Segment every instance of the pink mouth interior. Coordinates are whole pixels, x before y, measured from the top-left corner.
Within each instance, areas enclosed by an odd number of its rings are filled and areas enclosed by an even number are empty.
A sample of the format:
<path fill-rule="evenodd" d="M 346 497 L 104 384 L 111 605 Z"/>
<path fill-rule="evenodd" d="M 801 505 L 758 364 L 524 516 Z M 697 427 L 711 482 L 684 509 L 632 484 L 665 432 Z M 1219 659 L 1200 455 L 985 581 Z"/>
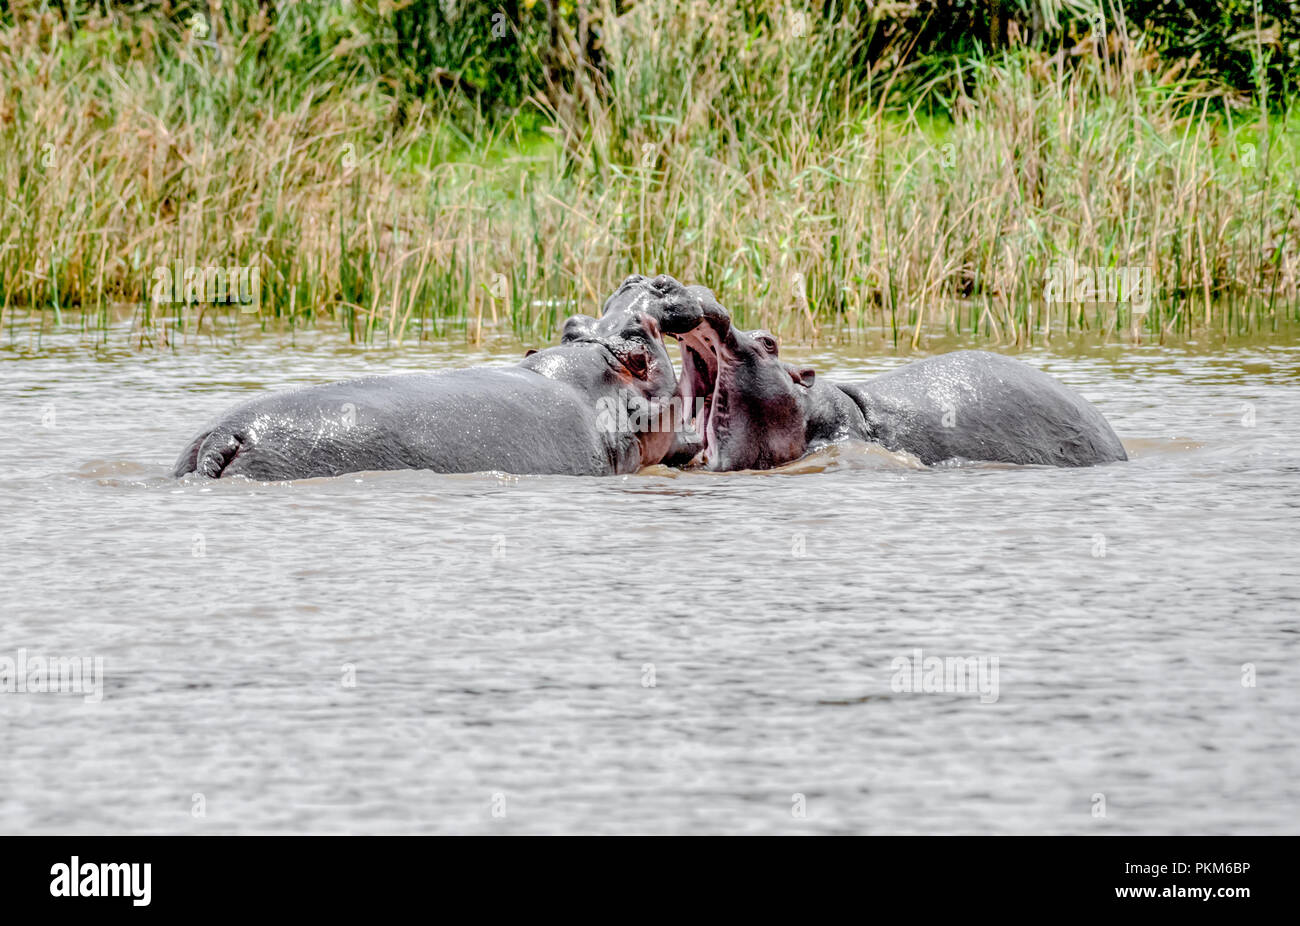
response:
<path fill-rule="evenodd" d="M 678 391 L 687 420 L 700 437 L 703 446 L 696 459 L 707 465 L 717 441 L 713 426 L 714 395 L 717 382 L 719 347 L 717 335 L 709 325 L 703 325 L 678 337 L 682 363 Z M 696 398 L 703 398 L 703 403 L 697 415 Z"/>

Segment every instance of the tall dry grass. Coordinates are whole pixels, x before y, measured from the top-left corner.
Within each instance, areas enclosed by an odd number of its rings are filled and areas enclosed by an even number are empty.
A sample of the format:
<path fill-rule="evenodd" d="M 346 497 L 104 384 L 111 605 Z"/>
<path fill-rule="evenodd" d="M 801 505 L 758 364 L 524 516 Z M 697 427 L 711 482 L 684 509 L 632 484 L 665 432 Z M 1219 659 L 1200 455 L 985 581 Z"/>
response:
<path fill-rule="evenodd" d="M 169 21 L 113 14 L 71 28 L 50 13 L 19 16 L 0 32 L 0 149 L 6 204 L 0 216 L 0 316 L 11 321 L 35 313 L 55 323 L 107 324 L 125 304 L 146 332 L 165 315 L 189 333 L 238 308 L 150 303 L 152 274 L 160 266 L 258 265 L 263 295 L 254 320 L 270 327 L 339 321 L 359 341 L 509 329 L 528 341 L 548 340 L 567 313 L 591 311 L 627 272 L 664 272 L 713 287 L 741 322 L 806 340 L 867 328 L 894 340 L 917 339 L 933 326 L 1022 343 L 1081 327 L 1124 338 L 1275 327 L 1296 318 L 1299 263 L 1298 133 L 1285 106 L 1266 116 L 1247 102 L 1184 79 L 1136 46 L 1117 22 L 1103 41 L 1049 55 L 1023 49 L 965 62 L 929 87 L 895 93 L 897 74 L 854 71 L 855 34 L 781 4 L 759 23 L 729 6 L 647 0 L 618 18 L 603 8 L 605 72 L 581 69 L 564 112 L 546 104 L 466 133 L 436 102 L 401 100 L 380 76 L 320 77 L 323 70 L 271 77 L 242 35 L 229 31 L 205 40 Z M 1157 292 L 1144 316 L 1121 304 L 1046 304 L 1043 274 L 1063 257 L 1091 267 L 1149 267 Z"/>

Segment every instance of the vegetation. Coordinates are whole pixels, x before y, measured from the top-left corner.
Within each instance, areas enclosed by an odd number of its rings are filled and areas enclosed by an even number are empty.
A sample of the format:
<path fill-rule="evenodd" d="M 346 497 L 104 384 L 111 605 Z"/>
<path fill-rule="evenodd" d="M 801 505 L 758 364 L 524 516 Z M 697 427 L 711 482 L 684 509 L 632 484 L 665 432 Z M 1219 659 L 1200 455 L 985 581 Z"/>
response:
<path fill-rule="evenodd" d="M 1199 20 L 1200 5 L 1039 2 L 861 4 L 748 2 L 515 2 L 499 5 L 390 0 L 56 3 L 15 0 L 0 6 L 0 145 L 5 199 L 0 218 L 0 318 L 106 325 L 127 310 L 147 329 L 165 316 L 189 331 L 239 307 L 151 301 L 157 268 L 251 265 L 260 269 L 261 299 L 251 319 L 267 327 L 339 322 L 358 341 L 508 329 L 530 342 L 549 340 L 567 314 L 594 311 L 627 272 L 662 272 L 711 286 L 740 321 L 805 341 L 873 328 L 901 341 L 937 328 L 1026 343 L 1079 327 L 1118 338 L 1279 328 L 1300 319 L 1300 131 L 1294 118 L 1300 3 L 1221 2 L 1219 20 Z M 1155 293 L 1145 314 L 1124 302 L 1046 302 L 1047 270 L 1065 259 L 1093 268 L 1148 268 Z"/>

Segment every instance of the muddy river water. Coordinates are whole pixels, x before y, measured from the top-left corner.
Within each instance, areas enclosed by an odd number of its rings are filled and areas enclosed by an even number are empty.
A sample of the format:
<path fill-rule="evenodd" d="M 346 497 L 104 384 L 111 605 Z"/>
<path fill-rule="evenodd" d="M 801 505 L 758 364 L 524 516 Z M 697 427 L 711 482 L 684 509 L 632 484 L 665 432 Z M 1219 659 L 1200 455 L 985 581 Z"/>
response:
<path fill-rule="evenodd" d="M 362 350 L 330 337 L 204 342 L 171 350 L 93 349 L 81 334 L 13 337 L 0 343 L 0 550 L 3 556 L 0 674 L 52 660 L 87 659 L 87 691 L 0 690 L 0 832 L 799 833 L 1280 833 L 1300 830 L 1300 342 L 1029 350 L 1018 355 L 1076 387 L 1100 407 L 1130 450 L 1131 463 L 1077 470 L 972 465 L 927 469 L 871 448 L 840 448 L 771 474 L 709 474 L 661 469 L 607 479 L 388 472 L 284 484 L 178 483 L 166 475 L 179 450 L 207 418 L 256 391 L 371 374 L 513 361 L 518 346 L 478 350 L 457 342 Z M 878 347 L 787 348 L 831 379 L 863 377 L 906 361 Z"/>

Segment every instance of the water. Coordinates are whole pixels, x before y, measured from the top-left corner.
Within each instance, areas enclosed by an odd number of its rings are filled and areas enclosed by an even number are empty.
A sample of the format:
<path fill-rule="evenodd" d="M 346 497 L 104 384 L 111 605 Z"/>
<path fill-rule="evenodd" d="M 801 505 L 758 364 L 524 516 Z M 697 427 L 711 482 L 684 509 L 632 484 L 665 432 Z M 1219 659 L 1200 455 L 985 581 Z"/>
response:
<path fill-rule="evenodd" d="M 1131 450 L 1132 463 L 1084 470 L 973 466 L 924 470 L 880 451 L 842 449 L 768 475 L 651 472 L 605 479 L 387 472 L 289 484 L 174 483 L 165 472 L 206 418 L 255 391 L 360 375 L 513 360 L 519 349 L 477 352 L 453 345 L 362 351 L 321 336 L 287 348 L 276 340 L 165 351 L 90 350 L 79 336 L 6 337 L 0 358 L 5 434 L 0 460 L 4 593 L 0 656 L 101 657 L 103 700 L 72 693 L 0 693 L 6 744 L 0 763 L 0 832 L 233 832 L 1280 833 L 1300 830 L 1300 543 L 1300 344 L 1038 350 L 1023 354 L 1095 400 Z M 900 692 L 895 662 L 920 657 L 975 657 L 989 675 L 997 657 L 996 701 L 967 691 Z M 786 351 L 843 380 L 887 369 L 901 358 L 853 349 Z"/>

